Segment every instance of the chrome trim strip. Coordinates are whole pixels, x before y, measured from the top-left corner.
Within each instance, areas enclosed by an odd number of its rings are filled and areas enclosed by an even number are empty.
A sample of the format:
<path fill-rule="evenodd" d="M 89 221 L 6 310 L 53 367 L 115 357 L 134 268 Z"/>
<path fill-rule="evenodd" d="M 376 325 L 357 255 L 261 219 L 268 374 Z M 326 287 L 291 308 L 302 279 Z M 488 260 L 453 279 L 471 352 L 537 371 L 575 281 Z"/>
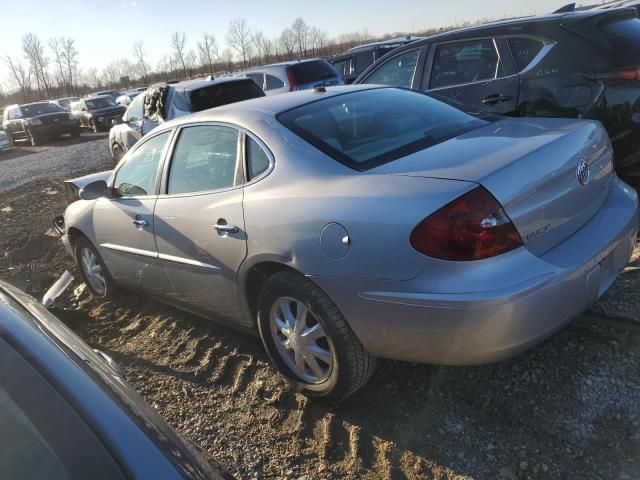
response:
<path fill-rule="evenodd" d="M 171 262 L 183 264 L 191 266 L 212 269 L 216 270 L 220 270 L 220 267 L 190 259 L 182 257 L 174 256 L 166 254 L 160 253 L 158 256 L 159 259 Z"/>
<path fill-rule="evenodd" d="M 142 256 L 153 258 L 158 258 L 158 253 L 140 249 L 133 248 L 115 244 L 108 243 L 99 244 L 101 247 L 113 250 L 132 254 Z"/>

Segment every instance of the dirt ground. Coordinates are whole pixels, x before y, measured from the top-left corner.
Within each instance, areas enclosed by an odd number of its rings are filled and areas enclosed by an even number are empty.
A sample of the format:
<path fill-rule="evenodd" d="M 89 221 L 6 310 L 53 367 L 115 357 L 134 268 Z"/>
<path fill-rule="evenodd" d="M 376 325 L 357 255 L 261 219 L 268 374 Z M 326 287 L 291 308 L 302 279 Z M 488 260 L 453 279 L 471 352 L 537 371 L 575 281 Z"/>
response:
<path fill-rule="evenodd" d="M 309 401 L 290 388 L 270 366 L 258 340 L 134 294 L 124 293 L 112 302 L 96 301 L 82 292 L 56 313 L 91 345 L 110 354 L 122 366 L 128 380 L 173 427 L 208 451 L 239 478 L 330 479 L 464 479 L 579 478 L 640 479 L 640 271 L 628 271 L 592 310 L 544 343 L 511 360 L 480 367 L 439 367 L 382 360 L 369 385 L 337 408 Z M 63 211 L 62 183 L 58 181 L 39 180 L 0 194 L 0 277 L 6 278 L 33 261 L 40 266 L 42 288 L 72 265 L 49 226 L 51 217 Z M 640 267 L 639 251 L 633 266 Z"/>

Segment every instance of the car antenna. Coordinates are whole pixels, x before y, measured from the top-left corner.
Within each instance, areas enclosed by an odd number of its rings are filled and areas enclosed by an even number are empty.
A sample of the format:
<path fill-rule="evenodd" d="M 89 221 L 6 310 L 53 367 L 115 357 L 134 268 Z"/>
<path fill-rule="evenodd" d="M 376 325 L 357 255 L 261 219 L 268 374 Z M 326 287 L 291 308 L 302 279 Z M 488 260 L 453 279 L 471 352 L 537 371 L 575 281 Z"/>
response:
<path fill-rule="evenodd" d="M 576 3 L 570 3 L 553 12 L 553 14 L 567 13 L 575 11 Z"/>

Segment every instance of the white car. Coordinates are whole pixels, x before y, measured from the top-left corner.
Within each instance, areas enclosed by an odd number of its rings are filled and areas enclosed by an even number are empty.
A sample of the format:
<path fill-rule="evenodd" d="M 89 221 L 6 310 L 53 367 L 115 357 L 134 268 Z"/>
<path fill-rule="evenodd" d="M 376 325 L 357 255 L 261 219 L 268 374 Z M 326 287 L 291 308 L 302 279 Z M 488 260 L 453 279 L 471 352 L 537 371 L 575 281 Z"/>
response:
<path fill-rule="evenodd" d="M 13 143 L 11 137 L 5 132 L 1 130 L 0 131 L 0 152 L 8 151 L 9 150 L 13 148 Z"/>

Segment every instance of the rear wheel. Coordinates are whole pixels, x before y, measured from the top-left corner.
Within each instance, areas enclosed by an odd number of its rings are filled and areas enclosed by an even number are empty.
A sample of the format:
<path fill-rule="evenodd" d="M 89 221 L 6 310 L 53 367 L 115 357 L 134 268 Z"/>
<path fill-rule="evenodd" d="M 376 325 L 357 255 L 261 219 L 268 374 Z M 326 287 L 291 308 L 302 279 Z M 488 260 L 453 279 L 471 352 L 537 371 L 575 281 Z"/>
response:
<path fill-rule="evenodd" d="M 261 339 L 271 359 L 279 371 L 288 379 L 295 383 L 305 395 L 334 402 L 342 401 L 363 386 L 369 379 L 375 368 L 375 358 L 368 353 L 351 330 L 342 314 L 328 296 L 310 280 L 294 272 L 280 272 L 267 279 L 261 291 L 258 302 L 258 323 Z"/>
<path fill-rule="evenodd" d="M 80 129 L 79 127 L 72 130 L 71 129 L 70 135 L 72 138 L 76 138 L 80 136 Z"/>
<path fill-rule="evenodd" d="M 85 237 L 79 237 L 75 243 L 75 249 L 76 261 L 86 285 L 94 296 L 100 298 L 107 298 L 111 296 L 115 290 L 116 286 L 109 274 L 100 256 L 91 243 Z"/>

